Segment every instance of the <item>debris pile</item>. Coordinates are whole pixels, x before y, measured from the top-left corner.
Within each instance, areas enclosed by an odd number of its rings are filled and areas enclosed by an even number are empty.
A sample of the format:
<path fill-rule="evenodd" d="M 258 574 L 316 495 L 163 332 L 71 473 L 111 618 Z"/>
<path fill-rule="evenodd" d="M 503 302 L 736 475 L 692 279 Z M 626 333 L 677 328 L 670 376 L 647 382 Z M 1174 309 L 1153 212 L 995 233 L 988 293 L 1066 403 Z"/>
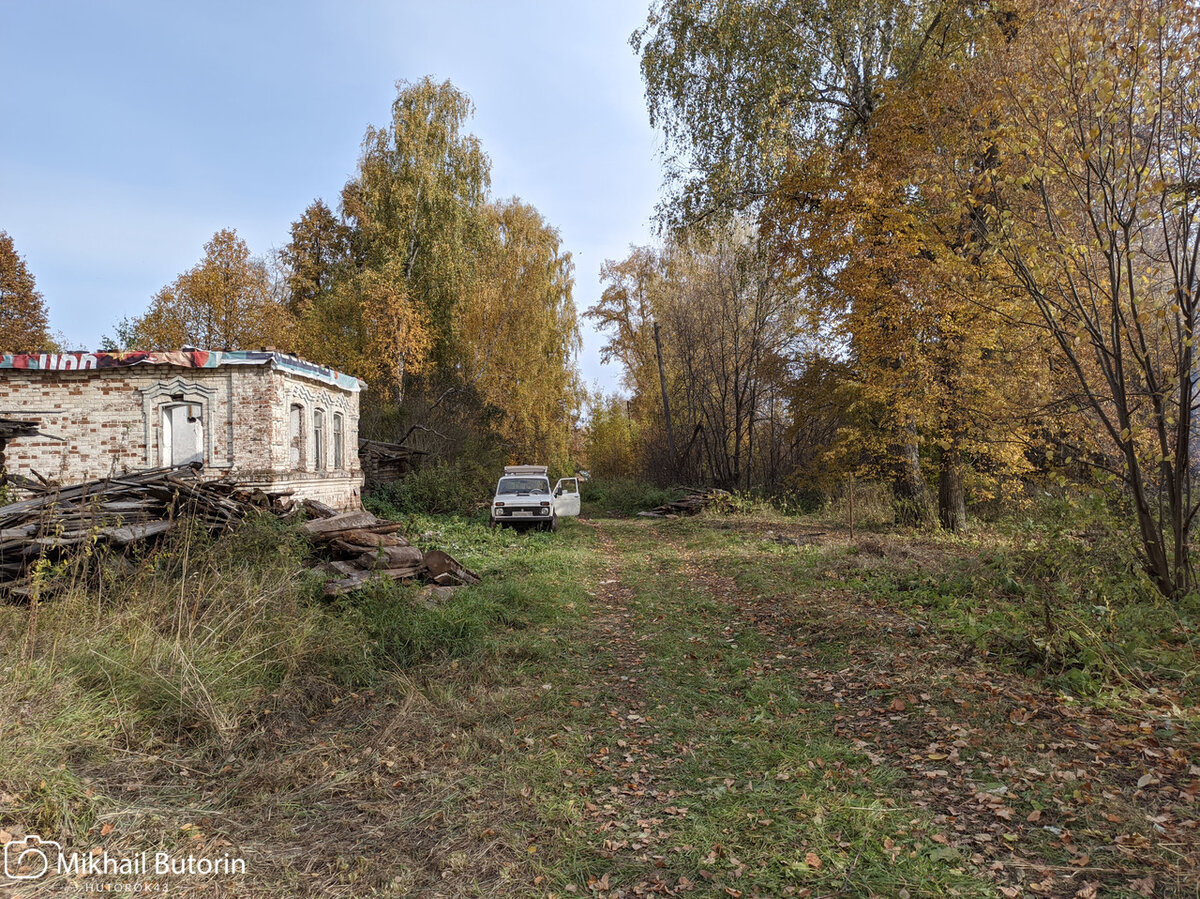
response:
<path fill-rule="evenodd" d="M 401 479 L 416 468 L 427 453 L 400 444 L 364 439 L 360 439 L 358 453 L 366 484 L 372 486 Z"/>
<path fill-rule="evenodd" d="M 397 533 L 402 526 L 397 523 L 379 519 L 370 512 L 356 511 L 339 514 L 327 506 L 307 500 L 303 505 L 314 517 L 304 523 L 301 528 L 330 558 L 316 567 L 318 571 L 340 577 L 326 584 L 325 595 L 335 595 L 351 591 L 378 579 L 421 579 L 439 587 L 456 587 L 479 582 L 479 577 L 448 554 L 439 550 L 424 552 Z"/>
<path fill-rule="evenodd" d="M 479 577 L 441 550 L 423 552 L 396 533 L 401 526 L 362 511 L 344 513 L 309 499 L 295 504 L 286 493 L 270 494 L 234 483 L 200 479 L 198 464 L 174 468 L 161 468 L 65 486 L 15 476 L 8 481 L 34 496 L 0 508 L 0 586 L 15 596 L 29 595 L 29 571 L 41 557 L 57 562 L 81 544 L 92 543 L 122 549 L 157 538 L 185 523 L 216 533 L 230 530 L 256 510 L 287 518 L 304 509 L 311 518 L 301 525 L 326 559 L 316 569 L 339 577 L 326 587 L 327 596 L 347 592 L 377 578 L 421 579 L 440 589 L 479 582 Z"/>
<path fill-rule="evenodd" d="M 88 540 L 122 548 L 166 533 L 187 519 L 213 531 L 227 530 L 256 508 L 284 515 L 291 507 L 286 498 L 226 483 L 200 480 L 197 476 L 198 466 L 160 468 L 62 487 L 15 476 L 8 480 L 34 496 L 0 508 L 0 580 L 12 593 L 23 594 L 29 568 L 41 557 L 57 560 L 74 547 Z"/>
<path fill-rule="evenodd" d="M 682 498 L 661 505 L 651 510 L 637 513 L 640 517 L 657 518 L 666 518 L 696 514 L 705 508 L 717 502 L 722 502 L 729 499 L 731 495 L 728 491 L 716 488 L 689 488 Z"/>

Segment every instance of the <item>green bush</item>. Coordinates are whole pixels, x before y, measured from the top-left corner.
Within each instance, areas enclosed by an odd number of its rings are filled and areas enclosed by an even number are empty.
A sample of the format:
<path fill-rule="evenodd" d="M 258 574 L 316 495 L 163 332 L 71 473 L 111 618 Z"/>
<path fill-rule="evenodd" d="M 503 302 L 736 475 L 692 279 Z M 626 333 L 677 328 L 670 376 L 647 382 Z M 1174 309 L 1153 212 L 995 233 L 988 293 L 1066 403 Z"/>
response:
<path fill-rule="evenodd" d="M 628 479 L 606 479 L 595 478 L 581 483 L 581 500 L 590 504 L 600 511 L 630 514 L 651 509 L 682 496 L 683 492 L 680 488 L 670 487 L 666 488 L 640 481 Z"/>
<path fill-rule="evenodd" d="M 400 480 L 382 485 L 369 493 L 364 501 L 367 508 L 382 516 L 395 518 L 402 515 L 419 513 L 467 515 L 486 505 L 492 496 L 500 468 L 496 465 L 469 459 L 439 460 L 421 467 Z"/>

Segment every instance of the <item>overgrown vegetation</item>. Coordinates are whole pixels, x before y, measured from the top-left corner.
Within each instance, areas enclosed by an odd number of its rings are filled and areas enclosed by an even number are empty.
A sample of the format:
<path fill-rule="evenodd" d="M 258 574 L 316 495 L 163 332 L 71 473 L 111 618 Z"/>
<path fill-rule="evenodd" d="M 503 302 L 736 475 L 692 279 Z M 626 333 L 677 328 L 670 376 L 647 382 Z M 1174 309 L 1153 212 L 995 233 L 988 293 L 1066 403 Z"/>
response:
<path fill-rule="evenodd" d="M 474 522 L 418 516 L 408 519 L 413 533 L 479 567 L 487 579 L 440 605 L 422 603 L 416 586 L 388 583 L 332 603 L 321 598 L 322 579 L 306 571 L 307 541 L 269 516 L 250 521 L 233 536 L 213 539 L 202 533 L 183 533 L 141 559 L 91 555 L 57 568 L 39 567 L 37 609 L 17 603 L 0 604 L 0 670 L 4 688 L 0 703 L 0 737 L 6 761 L 0 776 L 6 818 L 19 820 L 27 829 L 78 838 L 94 824 L 100 811 L 121 799 L 88 787 L 85 772 L 124 758 L 168 752 L 204 766 L 248 752 L 271 709 L 304 716 L 346 690 L 372 688 L 400 671 L 434 658 L 453 659 L 479 653 L 498 631 L 552 621 L 558 609 L 556 585 L 579 561 L 568 551 L 556 554 L 573 561 L 556 565 L 547 539 L 493 532 Z M 500 567 L 526 576 L 499 575 Z"/>
<path fill-rule="evenodd" d="M 581 499 L 603 513 L 633 514 L 651 509 L 665 502 L 678 498 L 680 492 L 677 488 L 663 487 L 631 479 L 594 479 L 581 483 Z"/>
<path fill-rule="evenodd" d="M 0 630 L 6 688 L 1 701 L 7 764 L 0 776 L 0 787 L 14 803 L 12 811 L 31 825 L 74 833 L 91 825 L 95 804 L 78 775 L 63 765 L 73 758 L 93 763 L 111 757 L 114 751 L 149 752 L 167 745 L 193 746 L 208 755 L 229 751 L 259 704 L 269 695 L 302 697 L 364 678 L 367 668 L 355 633 L 314 599 L 320 592 L 304 575 L 302 542 L 265 518 L 244 526 L 237 538 L 214 541 L 198 533 L 185 534 L 147 558 L 131 563 L 119 557 L 85 559 L 61 570 L 39 569 L 40 594 L 37 615 L 23 605 L 0 604 Z"/>
<path fill-rule="evenodd" d="M 660 206 L 663 240 L 604 266 L 602 298 L 586 312 L 609 338 L 601 352 L 621 364 L 628 397 L 593 398 L 588 450 L 597 471 L 779 495 L 789 487 L 832 494 L 848 476 L 890 485 L 895 523 L 963 533 L 982 506 L 1015 507 L 1027 493 L 1062 483 L 1110 489 L 1139 540 L 1143 566 L 1162 595 L 1180 599 L 1191 591 L 1192 522 L 1196 519 L 1193 328 L 1200 302 L 1195 110 L 1200 102 L 1188 51 L 1200 34 L 1196 7 L 1180 0 L 1074 3 L 817 2 L 797 4 L 660 0 L 630 41 L 640 56 L 650 114 L 666 141 L 668 194 Z"/>
<path fill-rule="evenodd" d="M 493 494 L 502 466 L 494 462 L 490 464 L 468 455 L 452 460 L 438 459 L 419 468 L 400 480 L 381 485 L 369 492 L 365 499 L 366 506 L 378 514 L 388 517 L 421 513 L 469 515 L 488 503 Z"/>
<path fill-rule="evenodd" d="M 619 896 L 660 883 L 695 894 L 842 892 L 981 895 L 1074 868 L 1083 854 L 1101 854 L 1109 882 L 1126 885 L 1154 870 L 1169 895 L 1190 883 L 1136 810 L 1151 809 L 1186 857 L 1195 837 L 1177 829 L 1169 793 L 1135 792 L 1126 754 L 1141 750 L 1106 731 L 1155 714 L 1157 756 L 1137 756 L 1154 778 L 1189 789 L 1174 767 L 1197 724 L 1200 607 L 1164 601 L 1136 568 L 1136 551 L 1098 494 L 1043 499 L 1022 519 L 996 523 L 965 538 L 878 527 L 849 541 L 840 507 L 798 516 L 745 497 L 691 519 L 645 521 L 605 507 L 642 508 L 665 495 L 655 487 L 593 481 L 587 485 L 592 521 L 569 521 L 556 535 L 489 529 L 483 516 L 400 514 L 413 542 L 447 549 L 484 577 L 440 605 L 397 583 L 326 601 L 305 569 L 306 545 L 296 532 L 264 518 L 218 541 L 184 533 L 144 559 L 91 558 L 85 565 L 41 572 L 37 623 L 28 605 L 0 605 L 0 738 L 5 748 L 0 829 L 17 827 L 108 851 L 237 846 L 253 860 L 250 875 L 229 885 L 238 895 L 419 896 L 443 887 L 464 895 L 589 892 Z M 1076 770 L 1082 739 L 1031 733 L 1064 710 L 1114 764 L 1097 768 L 1087 792 L 1061 793 L 1026 772 Z M 997 770 L 997 744 L 1030 781 L 994 807 L 980 799 Z M 1035 812 L 1051 825 L 1075 830 L 1072 843 L 1022 821 Z M 945 779 L 938 773 L 943 742 L 963 764 Z M 1010 844 L 1031 868 L 1003 867 Z M 945 823 L 950 809 L 971 828 L 966 835 Z M 208 882 L 191 878 L 176 883 L 185 893 Z"/>

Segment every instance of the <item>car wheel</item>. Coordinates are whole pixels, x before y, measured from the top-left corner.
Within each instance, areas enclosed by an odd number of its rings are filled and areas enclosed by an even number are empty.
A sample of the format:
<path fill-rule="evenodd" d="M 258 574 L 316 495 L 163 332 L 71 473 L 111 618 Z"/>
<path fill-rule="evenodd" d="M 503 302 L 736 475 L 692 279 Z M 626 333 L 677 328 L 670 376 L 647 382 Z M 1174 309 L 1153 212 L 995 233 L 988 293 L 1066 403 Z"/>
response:
<path fill-rule="evenodd" d="M 559 526 L 559 522 L 558 517 L 556 514 L 551 520 L 548 526 L 548 530 L 552 532 L 557 532 Z"/>

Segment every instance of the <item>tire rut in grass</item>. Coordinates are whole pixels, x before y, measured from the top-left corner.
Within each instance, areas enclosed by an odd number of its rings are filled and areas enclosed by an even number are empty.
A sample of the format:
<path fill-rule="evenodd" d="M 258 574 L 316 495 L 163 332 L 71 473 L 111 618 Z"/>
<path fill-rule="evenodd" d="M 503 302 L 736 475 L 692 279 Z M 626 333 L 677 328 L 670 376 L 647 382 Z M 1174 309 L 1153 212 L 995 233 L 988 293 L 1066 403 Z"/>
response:
<path fill-rule="evenodd" d="M 808 699 L 835 705 L 834 731 L 875 762 L 904 772 L 910 802 L 931 814 L 931 840 L 993 880 L 1004 895 L 1094 895 L 1102 888 L 1116 887 L 1149 895 L 1194 895 L 1200 887 L 1196 811 L 1199 744 L 1151 712 L 1131 719 L 1055 695 L 1033 680 L 992 670 L 983 659 L 970 664 L 926 624 L 836 585 L 816 592 L 748 596 L 733 577 L 675 537 L 667 537 L 685 575 L 725 608 L 733 628 L 753 628 L 767 641 L 759 664 L 788 665 Z"/>

